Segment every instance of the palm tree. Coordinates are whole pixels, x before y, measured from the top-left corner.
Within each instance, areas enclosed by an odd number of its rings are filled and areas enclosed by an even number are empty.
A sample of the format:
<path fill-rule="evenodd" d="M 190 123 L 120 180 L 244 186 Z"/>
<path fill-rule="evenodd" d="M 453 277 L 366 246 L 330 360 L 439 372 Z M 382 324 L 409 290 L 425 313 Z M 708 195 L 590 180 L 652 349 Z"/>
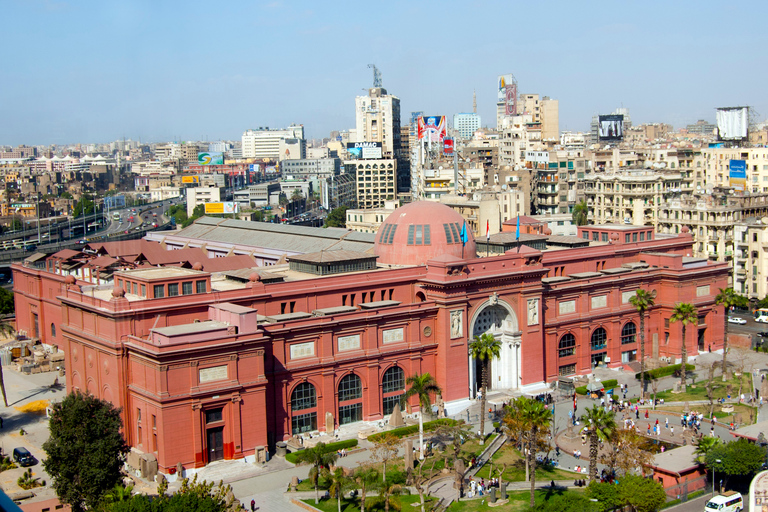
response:
<path fill-rule="evenodd" d="M 130 500 L 131 496 L 132 496 L 133 486 L 128 486 L 126 487 L 117 483 L 113 488 L 104 495 L 103 501 L 108 504 Z"/>
<path fill-rule="evenodd" d="M 360 487 L 360 511 L 365 512 L 365 502 L 367 489 L 378 481 L 379 473 L 376 469 L 368 465 L 363 465 L 358 467 L 353 475 L 354 479 Z"/>
<path fill-rule="evenodd" d="M 325 443 L 320 442 L 316 446 L 297 452 L 297 461 L 307 463 L 313 466 L 310 470 L 308 477 L 312 479 L 316 493 L 316 505 L 319 501 L 318 483 L 320 474 L 323 469 L 328 467 L 337 460 L 337 455 L 335 451 L 327 449 Z"/>
<path fill-rule="evenodd" d="M 333 471 L 329 471 L 327 475 L 330 483 L 329 494 L 336 497 L 337 500 L 338 512 L 341 512 L 341 502 L 343 495 L 344 488 L 348 486 L 351 480 L 344 474 L 344 468 L 338 467 Z"/>
<path fill-rule="evenodd" d="M 700 438 L 696 444 L 695 453 L 698 457 L 696 458 L 702 461 L 706 458 L 707 453 L 713 448 L 717 446 L 722 442 L 719 438 L 707 436 Z"/>
<path fill-rule="evenodd" d="M 423 417 L 425 412 L 431 411 L 431 405 L 430 394 L 441 394 L 441 389 L 433 378 L 429 373 L 425 373 L 420 375 L 413 375 L 406 379 L 406 384 L 410 386 L 408 390 L 404 393 L 403 401 L 406 401 L 413 396 L 418 396 L 420 405 L 419 424 L 420 460 L 424 460 L 423 423 Z"/>
<path fill-rule="evenodd" d="M 395 510 L 400 510 L 401 508 L 399 497 L 403 490 L 401 485 L 395 483 L 391 480 L 388 482 L 383 482 L 378 486 L 379 492 L 379 497 L 376 503 L 383 503 L 385 512 L 389 512 L 390 506 Z"/>
<path fill-rule="evenodd" d="M 5 336 L 10 336 L 14 334 L 15 330 L 12 324 L 6 321 L 0 321 L 0 335 Z M 0 365 L 0 391 L 2 395 L 5 407 L 8 407 L 7 397 L 4 382 L 4 377 L 3 372 L 2 365 Z"/>
<path fill-rule="evenodd" d="M 531 507 L 535 506 L 534 494 L 535 492 L 535 456 L 537 444 L 537 438 L 543 433 L 548 431 L 550 423 L 552 417 L 551 413 L 541 401 L 523 397 L 517 399 L 516 409 L 520 412 L 520 419 L 527 427 L 527 452 L 528 464 L 531 469 L 530 474 L 530 501 Z"/>
<path fill-rule="evenodd" d="M 680 321 L 682 324 L 682 334 L 681 355 L 682 359 L 681 372 L 681 391 L 686 392 L 686 372 L 687 358 L 686 335 L 686 328 L 687 324 L 692 324 L 698 322 L 698 313 L 696 308 L 693 304 L 687 303 L 677 303 L 673 309 L 673 313 L 670 319 L 672 323 Z"/>
<path fill-rule="evenodd" d="M 588 224 L 588 207 L 586 201 L 582 200 L 573 207 L 572 214 L 572 222 L 578 226 L 582 226 Z"/>
<path fill-rule="evenodd" d="M 482 364 L 482 380 L 481 384 L 482 388 L 480 424 L 480 431 L 481 435 L 480 444 L 483 444 L 485 416 L 485 407 L 487 398 L 488 378 L 488 368 L 491 360 L 500 357 L 501 344 L 491 333 L 485 333 L 480 336 L 474 335 L 474 341 L 469 344 L 470 355 L 474 358 L 480 360 Z"/>
<path fill-rule="evenodd" d="M 610 438 L 612 433 L 616 428 L 613 412 L 608 412 L 602 407 L 595 405 L 591 408 L 587 409 L 581 417 L 581 421 L 585 423 L 585 428 L 589 428 L 590 446 L 590 462 L 589 471 L 591 480 L 597 480 L 597 475 L 598 441 L 606 441 Z"/>
<path fill-rule="evenodd" d="M 637 289 L 635 295 L 628 300 L 636 309 L 640 316 L 640 344 L 641 354 L 640 358 L 641 368 L 641 397 L 645 398 L 645 315 L 646 311 L 655 305 L 656 290 L 648 291 L 641 289 Z"/>
<path fill-rule="evenodd" d="M 736 294 L 732 287 L 724 289 L 720 288 L 718 294 L 715 299 L 716 304 L 724 306 L 724 312 L 723 316 L 724 322 L 723 360 L 722 367 L 722 380 L 724 383 L 727 379 L 726 363 L 727 353 L 728 329 L 728 315 L 731 307 L 742 303 L 741 297 Z"/>

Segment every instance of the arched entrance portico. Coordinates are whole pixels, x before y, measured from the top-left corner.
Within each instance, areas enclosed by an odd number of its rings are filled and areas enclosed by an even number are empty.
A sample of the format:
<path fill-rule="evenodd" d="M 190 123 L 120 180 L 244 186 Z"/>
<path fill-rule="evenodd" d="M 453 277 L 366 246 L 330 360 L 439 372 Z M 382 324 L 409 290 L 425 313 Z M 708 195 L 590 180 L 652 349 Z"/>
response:
<path fill-rule="evenodd" d="M 516 389 L 520 387 L 521 381 L 521 333 L 519 329 L 517 316 L 509 304 L 494 295 L 487 301 L 477 308 L 470 324 L 470 331 L 472 335 L 470 342 L 474 340 L 474 336 L 480 336 L 485 333 L 489 333 L 501 342 L 500 357 L 490 362 L 489 389 Z M 469 369 L 470 397 L 475 397 L 480 386 L 481 374 L 481 367 L 473 357 L 469 356 Z"/>

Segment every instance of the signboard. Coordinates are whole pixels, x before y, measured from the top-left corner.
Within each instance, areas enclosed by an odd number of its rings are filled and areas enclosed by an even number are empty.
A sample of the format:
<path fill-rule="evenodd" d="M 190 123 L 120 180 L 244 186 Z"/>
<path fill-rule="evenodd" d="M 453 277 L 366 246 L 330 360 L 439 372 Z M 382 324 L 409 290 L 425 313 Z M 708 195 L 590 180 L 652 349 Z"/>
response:
<path fill-rule="evenodd" d="M 182 176 L 182 184 L 195 184 L 199 183 L 199 176 Z"/>
<path fill-rule="evenodd" d="M 444 139 L 447 134 L 447 125 L 445 116 L 429 116 L 427 117 L 420 117 L 417 124 L 418 132 L 418 139 L 420 140 L 426 137 L 431 142 L 438 142 Z"/>
<path fill-rule="evenodd" d="M 603 115 L 598 117 L 598 137 L 600 141 L 621 141 L 623 138 L 623 129 L 624 115 Z"/>
<path fill-rule="evenodd" d="M 217 152 L 202 152 L 198 154 L 198 165 L 223 165 L 224 163 L 223 153 Z"/>
<path fill-rule="evenodd" d="M 747 138 L 748 122 L 748 107 L 728 107 L 726 108 L 718 108 L 716 112 L 716 120 L 719 140 L 741 140 Z"/>
<path fill-rule="evenodd" d="M 746 160 L 729 160 L 729 183 L 735 190 L 743 192 L 746 191 Z"/>
<path fill-rule="evenodd" d="M 210 203 L 205 203 L 205 214 L 231 214 L 238 213 L 238 203 L 234 202 L 212 202 Z"/>
<path fill-rule="evenodd" d="M 383 144 L 380 142 L 356 142 L 354 143 L 346 143 L 347 150 L 354 158 L 371 159 L 382 159 L 382 152 Z"/>
<path fill-rule="evenodd" d="M 444 154 L 448 155 L 452 155 L 454 151 L 454 140 L 449 138 L 445 138 L 447 139 L 444 139 Z"/>
<path fill-rule="evenodd" d="M 257 173 L 261 172 L 261 169 L 260 164 L 250 164 L 249 167 L 249 172 L 253 173 Z"/>
<path fill-rule="evenodd" d="M 111 196 L 106 196 L 104 199 L 104 203 L 107 208 L 124 208 L 126 204 L 124 195 L 115 195 Z"/>
<path fill-rule="evenodd" d="M 517 101 L 518 95 L 517 91 L 518 85 L 515 77 L 511 74 L 498 76 L 498 90 L 497 103 L 504 104 L 504 112 L 506 116 L 512 116 L 517 115 Z"/>

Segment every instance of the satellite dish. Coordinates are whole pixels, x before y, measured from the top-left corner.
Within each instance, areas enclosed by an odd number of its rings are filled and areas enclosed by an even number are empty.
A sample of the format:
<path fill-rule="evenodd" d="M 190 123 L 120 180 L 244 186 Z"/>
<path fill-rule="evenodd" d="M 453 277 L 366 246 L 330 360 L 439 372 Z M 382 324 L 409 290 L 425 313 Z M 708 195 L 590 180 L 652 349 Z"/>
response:
<path fill-rule="evenodd" d="M 768 225 L 768 217 L 763 217 L 761 220 L 762 224 Z"/>

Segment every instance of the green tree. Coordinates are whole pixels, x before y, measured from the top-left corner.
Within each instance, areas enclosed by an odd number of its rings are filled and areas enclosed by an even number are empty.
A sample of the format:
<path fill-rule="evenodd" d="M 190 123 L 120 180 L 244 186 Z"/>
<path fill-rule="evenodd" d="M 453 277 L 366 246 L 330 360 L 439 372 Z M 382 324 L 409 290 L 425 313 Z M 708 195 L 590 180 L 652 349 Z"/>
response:
<path fill-rule="evenodd" d="M 341 503 L 343 496 L 344 489 L 348 487 L 350 483 L 350 479 L 346 476 L 343 468 L 338 467 L 326 474 L 330 484 L 329 490 L 329 494 L 336 497 L 338 509 L 338 512 L 341 512 Z"/>
<path fill-rule="evenodd" d="M 193 215 L 182 222 L 181 223 L 182 227 L 187 227 L 193 223 L 197 219 L 205 215 L 205 204 L 197 204 L 193 210 Z M 177 217 L 177 224 L 179 224 L 179 221 Z"/>
<path fill-rule="evenodd" d="M 129 501 L 131 499 L 133 492 L 133 486 L 124 486 L 121 484 L 116 484 L 111 490 L 104 494 L 102 503 L 109 504 L 117 502 Z"/>
<path fill-rule="evenodd" d="M 83 215 L 83 211 L 87 215 L 94 213 L 95 209 L 95 203 L 88 194 L 84 194 L 81 198 L 75 205 L 73 209 L 73 216 L 76 217 Z"/>
<path fill-rule="evenodd" d="M 167 484 L 158 487 L 158 497 L 152 497 L 145 494 L 136 494 L 124 500 L 109 502 L 105 499 L 97 510 L 108 512 L 242 512 L 242 506 L 239 501 L 235 499 L 230 486 L 204 481 L 197 482 L 196 476 L 192 480 L 184 479 L 180 489 L 176 492 L 170 495 L 166 493 Z"/>
<path fill-rule="evenodd" d="M 0 288 L 0 315 L 9 315 L 15 313 L 14 293 L 4 288 Z"/>
<path fill-rule="evenodd" d="M 541 401 L 522 396 L 516 399 L 516 408 L 520 414 L 520 421 L 527 426 L 527 433 L 524 441 L 527 445 L 526 456 L 528 460 L 528 467 L 530 467 L 530 505 L 532 508 L 535 504 L 536 461 L 535 456 L 537 450 L 539 437 L 548 433 L 552 416 L 550 412 Z"/>
<path fill-rule="evenodd" d="M 587 409 L 581 417 L 581 420 L 589 430 L 590 448 L 590 464 L 589 468 L 590 478 L 593 482 L 598 476 L 597 466 L 598 452 L 598 441 L 608 441 L 616 427 L 615 420 L 615 416 L 613 412 L 608 412 L 602 407 L 596 405 Z"/>
<path fill-rule="evenodd" d="M 295 188 L 297 189 L 294 189 L 291 195 L 291 201 L 299 201 L 304 198 L 304 194 L 300 188 Z"/>
<path fill-rule="evenodd" d="M 50 437 L 42 446 L 48 456 L 43 462 L 43 467 L 53 479 L 52 485 L 62 503 L 69 504 L 74 512 L 80 512 L 86 508 L 93 509 L 105 494 L 121 481 L 121 470 L 128 447 L 121 433 L 122 423 L 119 410 L 110 403 L 77 391 L 68 395 L 59 403 L 54 404 L 49 423 Z"/>
<path fill-rule="evenodd" d="M 722 444 L 722 441 L 716 437 L 707 436 L 699 439 L 697 443 L 696 442 L 695 454 L 697 454 L 697 459 L 702 462 L 706 459 L 707 454 L 714 448 Z"/>
<path fill-rule="evenodd" d="M 619 486 L 614 483 L 591 481 L 585 490 L 585 494 L 587 498 L 596 500 L 600 508 L 600 512 L 609 512 L 623 507 L 624 503 L 621 498 L 619 490 Z"/>
<path fill-rule="evenodd" d="M 727 379 L 727 372 L 726 368 L 727 358 L 728 326 L 728 318 L 731 307 L 738 305 L 742 302 L 732 288 L 728 288 L 724 289 L 720 288 L 718 294 L 715 298 L 716 304 L 724 306 L 724 312 L 723 316 L 724 326 L 723 351 L 722 374 L 722 380 L 724 383 Z"/>
<path fill-rule="evenodd" d="M 696 308 L 693 304 L 687 303 L 677 303 L 673 309 L 673 313 L 670 319 L 671 322 L 681 322 L 682 326 L 682 332 L 681 355 L 682 360 L 681 369 L 681 391 L 686 392 L 686 372 L 687 358 L 686 335 L 686 326 L 689 324 L 695 324 L 698 320 L 698 313 Z"/>
<path fill-rule="evenodd" d="M 652 479 L 645 478 L 638 475 L 625 475 L 621 480 L 618 486 L 620 498 L 623 503 L 628 506 L 632 512 L 654 512 L 659 510 L 666 501 L 666 495 L 663 487 L 661 483 Z"/>
<path fill-rule="evenodd" d="M 725 475 L 726 487 L 728 486 L 728 480 L 732 477 L 736 477 L 740 480 L 749 481 L 749 477 L 760 469 L 766 458 L 766 448 L 753 443 L 744 438 L 727 443 L 721 443 L 711 448 L 705 456 L 705 461 L 708 468 L 717 472 L 718 475 Z"/>
<path fill-rule="evenodd" d="M 346 212 L 349 207 L 341 206 L 330 211 L 326 217 L 324 227 L 346 227 Z"/>
<path fill-rule="evenodd" d="M 69 200 L 73 199 L 73 197 L 71 193 L 67 191 L 63 191 L 60 195 L 60 198 L 65 199 L 69 199 Z"/>
<path fill-rule="evenodd" d="M 324 468 L 327 468 L 337 460 L 337 454 L 333 450 L 329 450 L 324 443 L 321 442 L 314 446 L 297 452 L 297 461 L 307 463 L 312 465 L 308 477 L 311 478 L 316 492 L 316 505 L 319 501 L 318 483 L 320 475 Z"/>
<path fill-rule="evenodd" d="M 368 464 L 358 466 L 358 467 L 353 474 L 353 478 L 359 487 L 360 489 L 360 511 L 365 512 L 365 504 L 367 491 L 378 482 L 379 472 Z"/>
<path fill-rule="evenodd" d="M 475 359 L 480 360 L 482 366 L 481 389 L 482 387 L 481 405 L 480 426 L 481 438 L 480 442 L 483 443 L 485 416 L 485 408 L 487 401 L 487 394 L 489 375 L 489 366 L 492 359 L 497 359 L 500 357 L 501 343 L 490 333 L 484 333 L 480 336 L 474 335 L 474 341 L 469 344 L 469 353 Z"/>
<path fill-rule="evenodd" d="M 582 493 L 574 492 L 567 492 L 567 493 L 552 496 L 551 498 L 528 509 L 533 512 L 600 512 L 600 508 L 599 503 L 593 502 Z"/>
<path fill-rule="evenodd" d="M 441 390 L 434 379 L 428 372 L 420 375 L 412 375 L 406 379 L 406 383 L 409 387 L 406 391 L 403 397 L 403 401 L 406 401 L 412 397 L 417 395 L 420 406 L 419 425 L 420 459 L 423 460 L 424 456 L 423 427 L 423 415 L 431 413 L 431 402 L 430 395 L 435 394 L 441 394 Z"/>
<path fill-rule="evenodd" d="M 641 370 L 641 397 L 644 398 L 646 389 L 645 372 L 645 321 L 646 311 L 655 305 L 655 298 L 657 294 L 655 290 L 649 292 L 642 289 L 637 289 L 635 295 L 630 298 L 630 302 L 638 312 L 640 317 L 640 344 L 641 354 L 640 358 Z"/>
<path fill-rule="evenodd" d="M 402 485 L 394 482 L 391 478 L 390 481 L 381 483 L 378 487 L 378 498 L 376 501 L 377 504 L 383 504 L 385 512 L 389 512 L 390 507 L 397 511 L 401 510 L 401 505 L 399 496 L 403 491 Z"/>
<path fill-rule="evenodd" d="M 578 226 L 588 225 L 588 207 L 586 201 L 582 200 L 573 207 L 572 214 L 572 222 Z"/>

